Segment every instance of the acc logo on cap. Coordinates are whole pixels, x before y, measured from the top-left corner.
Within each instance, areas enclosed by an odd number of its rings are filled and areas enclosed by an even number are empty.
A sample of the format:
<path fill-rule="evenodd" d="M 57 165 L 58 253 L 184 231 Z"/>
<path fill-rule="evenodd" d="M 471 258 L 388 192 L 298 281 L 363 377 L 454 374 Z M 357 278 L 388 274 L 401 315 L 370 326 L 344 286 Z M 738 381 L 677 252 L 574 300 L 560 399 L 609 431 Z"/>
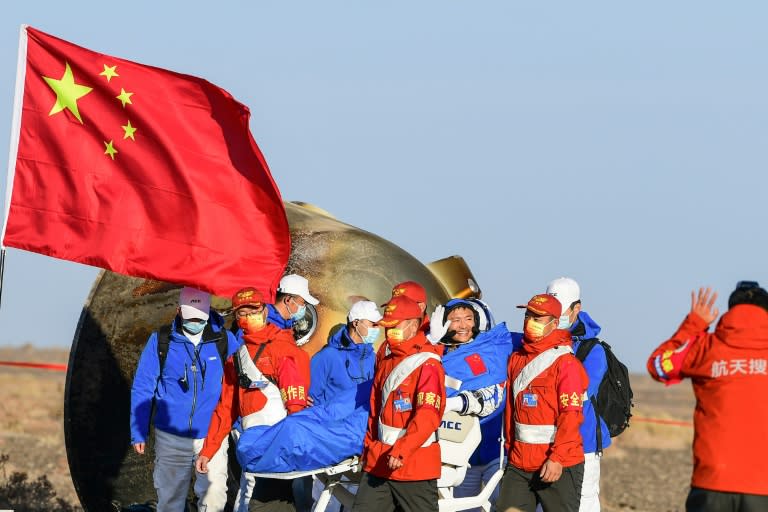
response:
<path fill-rule="evenodd" d="M 389 315 L 393 314 L 397 307 L 397 305 L 395 304 L 388 304 L 385 309 L 385 315 Z"/>
<path fill-rule="evenodd" d="M 392 296 L 394 297 L 403 295 L 406 291 L 406 289 L 404 288 L 396 288 L 392 290 Z"/>
<path fill-rule="evenodd" d="M 247 299 L 252 297 L 254 294 L 255 293 L 251 290 L 247 290 L 239 293 L 238 292 L 238 297 L 243 299 Z"/>

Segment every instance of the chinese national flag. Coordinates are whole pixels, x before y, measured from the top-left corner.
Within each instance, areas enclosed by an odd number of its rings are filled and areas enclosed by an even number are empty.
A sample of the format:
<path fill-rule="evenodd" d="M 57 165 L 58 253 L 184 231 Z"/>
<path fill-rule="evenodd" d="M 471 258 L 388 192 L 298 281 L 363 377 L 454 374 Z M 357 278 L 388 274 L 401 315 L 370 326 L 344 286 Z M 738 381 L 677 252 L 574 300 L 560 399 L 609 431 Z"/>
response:
<path fill-rule="evenodd" d="M 4 245 L 104 268 L 127 275 L 150 278 L 193 286 L 226 297 L 240 288 L 252 285 L 272 296 L 287 262 L 290 250 L 290 236 L 282 199 L 265 161 L 249 131 L 249 110 L 225 91 L 206 80 L 124 60 L 85 49 L 29 27 L 22 27 L 14 131 L 18 130 L 18 145 L 12 177 L 13 183 L 3 240 Z M 11 144 L 11 164 L 13 168 L 15 141 Z"/>

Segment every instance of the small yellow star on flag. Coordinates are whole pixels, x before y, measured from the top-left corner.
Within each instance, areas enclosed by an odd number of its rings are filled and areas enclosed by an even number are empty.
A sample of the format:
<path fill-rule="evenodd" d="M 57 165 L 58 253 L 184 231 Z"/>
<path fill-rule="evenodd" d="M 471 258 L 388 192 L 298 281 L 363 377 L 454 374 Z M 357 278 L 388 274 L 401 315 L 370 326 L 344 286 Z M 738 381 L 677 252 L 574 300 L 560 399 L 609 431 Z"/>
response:
<path fill-rule="evenodd" d="M 121 76 L 116 72 L 116 69 L 117 65 L 111 67 L 104 64 L 104 70 L 98 75 L 102 76 L 106 76 L 105 77 L 109 83 L 110 82 L 112 77 L 117 77 Z"/>
<path fill-rule="evenodd" d="M 110 156 L 113 161 L 115 158 L 115 156 L 118 152 L 113 146 L 113 139 L 108 142 L 104 141 L 104 142 L 106 149 L 104 153 Z"/>
<path fill-rule="evenodd" d="M 56 95 L 56 101 L 48 115 L 51 116 L 60 112 L 67 108 L 82 125 L 83 122 L 78 109 L 77 100 L 91 92 L 93 88 L 75 83 L 72 71 L 68 62 L 65 62 L 65 70 L 61 79 L 54 79 L 49 77 L 43 76 L 44 80 L 54 92 Z"/>
<path fill-rule="evenodd" d="M 124 135 L 124 139 L 130 138 L 131 140 L 135 141 L 134 134 L 137 130 L 137 128 L 132 126 L 130 120 L 127 120 L 127 125 L 121 126 L 124 130 L 125 134 Z"/>
<path fill-rule="evenodd" d="M 130 98 L 133 94 L 133 93 L 125 91 L 122 87 L 121 89 L 121 93 L 116 98 L 120 100 L 122 104 L 123 108 L 125 108 L 126 104 L 132 104 L 132 102 Z"/>

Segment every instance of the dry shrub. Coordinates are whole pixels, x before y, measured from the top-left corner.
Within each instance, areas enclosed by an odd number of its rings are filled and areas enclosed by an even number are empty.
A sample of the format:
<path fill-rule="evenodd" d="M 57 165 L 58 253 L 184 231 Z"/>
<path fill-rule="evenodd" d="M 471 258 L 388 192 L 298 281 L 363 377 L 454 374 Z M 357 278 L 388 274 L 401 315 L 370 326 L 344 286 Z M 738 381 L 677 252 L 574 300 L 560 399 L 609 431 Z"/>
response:
<path fill-rule="evenodd" d="M 58 497 L 52 485 L 45 475 L 41 476 L 31 482 L 26 472 L 14 472 L 7 476 L 5 467 L 9 459 L 8 455 L 0 453 L 0 473 L 2 473 L 0 480 L 0 509 L 8 509 L 17 512 L 77 512 L 83 510 L 73 505 Z"/>

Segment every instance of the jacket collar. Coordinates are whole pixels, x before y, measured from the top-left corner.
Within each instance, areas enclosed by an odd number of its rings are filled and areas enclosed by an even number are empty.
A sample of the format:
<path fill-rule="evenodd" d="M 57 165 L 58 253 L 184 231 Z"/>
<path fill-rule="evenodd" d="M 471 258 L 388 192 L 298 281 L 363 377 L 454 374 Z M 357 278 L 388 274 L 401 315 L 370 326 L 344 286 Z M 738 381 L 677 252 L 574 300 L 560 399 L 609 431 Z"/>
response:
<path fill-rule="evenodd" d="M 270 323 L 267 323 L 264 328 L 253 333 L 243 334 L 242 338 L 246 344 L 252 344 L 259 345 L 276 339 L 280 333 L 281 329 L 275 325 Z"/>
<path fill-rule="evenodd" d="M 580 311 L 576 320 L 570 328 L 571 335 L 574 342 L 597 338 L 602 328 L 584 311 Z"/>
<path fill-rule="evenodd" d="M 268 312 L 267 322 L 275 325 L 281 329 L 291 329 L 293 326 L 293 319 L 284 319 L 277 310 L 272 304 L 267 304 Z"/>
<path fill-rule="evenodd" d="M 388 346 L 390 351 L 389 357 L 401 358 L 422 351 L 422 349 L 428 342 L 423 332 L 424 331 L 418 331 L 414 337 L 408 340 L 395 344 L 388 342 Z"/>
<path fill-rule="evenodd" d="M 525 352 L 531 354 L 539 354 L 550 348 L 557 346 L 571 346 L 571 334 L 568 330 L 562 329 L 556 329 L 545 337 L 534 342 L 529 341 L 524 336 L 522 350 Z"/>
<path fill-rule="evenodd" d="M 224 321 L 222 316 L 215 311 L 211 309 L 209 313 L 209 319 L 204 328 L 200 343 L 216 341 L 220 338 L 219 332 L 224 328 Z M 172 334 L 171 339 L 172 341 L 192 343 L 183 332 L 182 327 L 182 320 L 181 316 L 177 314 L 173 321 L 172 328 Z"/>

